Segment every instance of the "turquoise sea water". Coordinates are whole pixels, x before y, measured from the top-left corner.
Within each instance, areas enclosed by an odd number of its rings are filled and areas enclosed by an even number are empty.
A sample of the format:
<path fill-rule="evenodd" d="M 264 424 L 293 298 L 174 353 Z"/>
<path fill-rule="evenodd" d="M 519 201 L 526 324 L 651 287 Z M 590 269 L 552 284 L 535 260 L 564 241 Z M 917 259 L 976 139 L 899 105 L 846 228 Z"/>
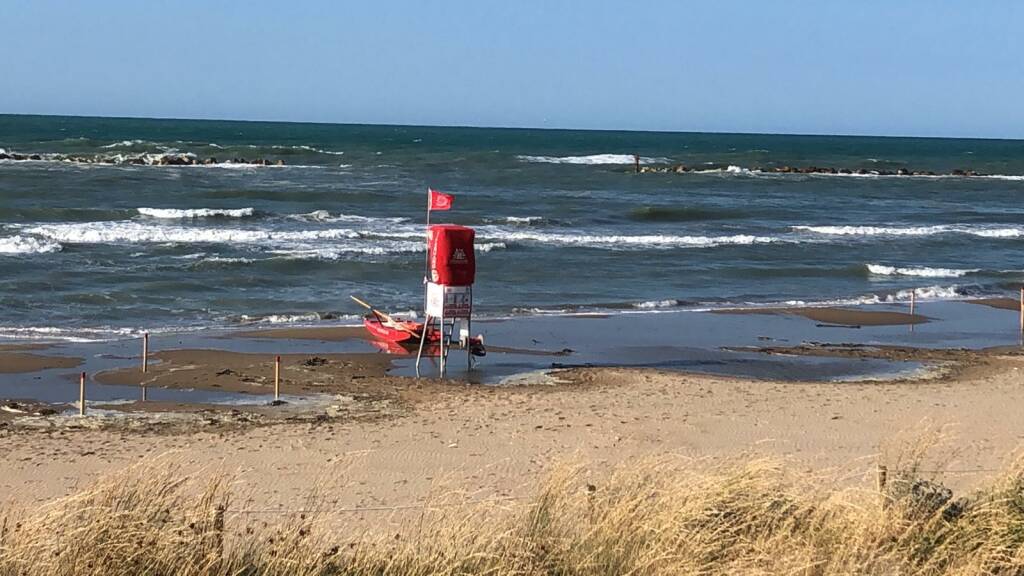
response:
<path fill-rule="evenodd" d="M 100 339 L 133 332 L 226 327 L 255 323 L 309 322 L 360 313 L 347 296 L 356 293 L 385 308 L 402 311 L 420 308 L 423 218 L 428 185 L 456 195 L 454 210 L 437 218 L 478 228 L 477 310 L 484 315 L 531 314 L 571 310 L 665 310 L 743 304 L 900 301 L 916 288 L 921 300 L 1005 293 L 1024 281 L 1019 254 L 1024 245 L 1024 141 L 569 131 L 0 116 L 0 146 L 6 154 L 38 154 L 39 160 L 0 160 L 0 338 Z M 956 169 L 975 170 L 985 177 L 773 174 L 755 170 L 785 165 L 895 171 L 901 168 L 948 173 Z M 132 165 L 130 159 L 190 154 L 220 163 L 202 166 Z M 698 170 L 683 174 L 632 174 L 633 153 L 647 164 L 685 164 Z M 225 164 L 235 158 L 281 160 L 286 166 Z M 73 164 L 68 156 L 93 158 L 114 164 Z"/>

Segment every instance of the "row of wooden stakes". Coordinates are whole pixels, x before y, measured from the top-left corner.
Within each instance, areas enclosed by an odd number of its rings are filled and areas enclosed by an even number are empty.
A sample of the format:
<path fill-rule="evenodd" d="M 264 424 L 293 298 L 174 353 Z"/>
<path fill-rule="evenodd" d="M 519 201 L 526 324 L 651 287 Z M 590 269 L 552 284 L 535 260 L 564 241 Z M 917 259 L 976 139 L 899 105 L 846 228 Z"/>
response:
<path fill-rule="evenodd" d="M 86 415 L 86 387 L 87 373 L 83 371 L 80 375 L 79 404 L 79 413 L 82 417 Z M 274 404 L 280 402 L 280 379 L 281 355 L 275 356 L 274 373 Z M 149 339 L 149 333 L 143 333 L 143 348 L 141 360 L 141 369 L 142 373 L 148 373 Z M 142 400 L 144 403 L 147 399 L 147 389 L 146 382 L 142 381 L 140 385 L 142 392 Z"/>

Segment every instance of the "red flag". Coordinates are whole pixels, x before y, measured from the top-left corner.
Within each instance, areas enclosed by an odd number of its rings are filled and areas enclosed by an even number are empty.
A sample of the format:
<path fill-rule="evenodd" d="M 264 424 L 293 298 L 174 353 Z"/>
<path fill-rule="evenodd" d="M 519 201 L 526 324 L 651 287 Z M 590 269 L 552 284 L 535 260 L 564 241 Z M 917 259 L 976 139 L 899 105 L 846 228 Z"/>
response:
<path fill-rule="evenodd" d="M 442 211 L 451 210 L 453 199 L 453 195 L 448 194 L 431 189 L 428 189 L 429 196 L 428 203 L 428 211 L 438 210 Z"/>

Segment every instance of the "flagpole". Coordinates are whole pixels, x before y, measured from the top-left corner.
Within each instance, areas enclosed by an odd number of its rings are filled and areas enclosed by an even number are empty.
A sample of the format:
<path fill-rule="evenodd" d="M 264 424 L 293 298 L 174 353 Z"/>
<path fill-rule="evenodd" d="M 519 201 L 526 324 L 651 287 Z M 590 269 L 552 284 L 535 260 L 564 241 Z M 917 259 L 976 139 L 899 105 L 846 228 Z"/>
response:
<path fill-rule="evenodd" d="M 424 321 L 422 326 L 416 364 L 416 376 L 420 377 L 419 367 L 423 352 L 425 343 L 428 338 L 428 334 L 432 320 L 427 312 L 428 283 L 429 269 L 429 237 L 431 198 L 431 190 L 428 186 L 427 195 L 428 199 L 426 213 L 425 241 L 426 246 L 425 255 L 425 263 L 423 281 L 423 291 Z"/>
<path fill-rule="evenodd" d="M 426 250 L 425 257 L 424 280 L 424 286 L 429 279 L 429 233 L 431 209 L 431 190 L 428 186 L 428 199 L 426 215 L 426 226 L 425 230 Z"/>

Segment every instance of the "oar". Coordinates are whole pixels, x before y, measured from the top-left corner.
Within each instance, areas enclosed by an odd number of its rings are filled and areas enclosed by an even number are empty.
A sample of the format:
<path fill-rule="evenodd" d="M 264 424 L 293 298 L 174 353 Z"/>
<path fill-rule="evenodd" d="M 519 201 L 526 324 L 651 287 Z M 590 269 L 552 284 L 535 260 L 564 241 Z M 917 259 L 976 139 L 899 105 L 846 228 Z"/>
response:
<path fill-rule="evenodd" d="M 390 325 L 395 327 L 417 337 L 421 337 L 419 333 L 409 328 L 402 323 L 391 318 L 389 315 L 374 308 L 369 304 L 353 295 L 350 295 L 350 298 L 357 303 L 371 311 L 378 319 L 382 323 L 386 322 Z"/>

